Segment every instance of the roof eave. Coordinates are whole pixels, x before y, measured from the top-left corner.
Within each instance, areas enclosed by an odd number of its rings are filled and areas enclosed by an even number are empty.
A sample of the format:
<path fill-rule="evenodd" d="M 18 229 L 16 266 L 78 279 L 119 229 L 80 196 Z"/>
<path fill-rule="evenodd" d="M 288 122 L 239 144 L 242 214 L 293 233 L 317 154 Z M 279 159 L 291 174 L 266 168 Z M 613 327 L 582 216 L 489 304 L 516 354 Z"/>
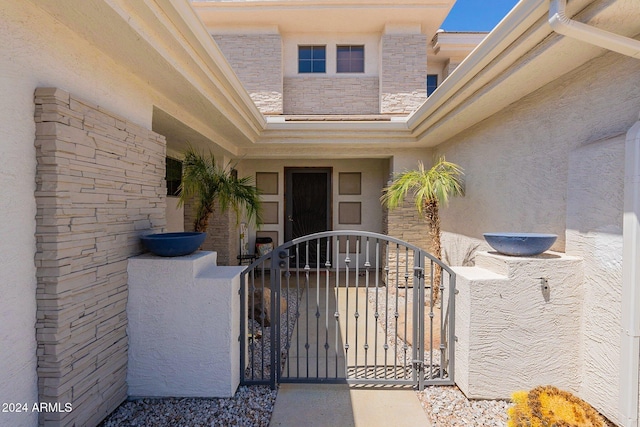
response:
<path fill-rule="evenodd" d="M 605 50 L 581 41 L 564 37 L 553 32 L 548 22 L 548 2 L 544 0 L 522 0 L 455 70 L 429 98 L 408 119 L 408 127 L 420 145 L 428 147 L 436 146 L 494 114 L 527 95 L 598 56 L 603 54 Z M 629 20 L 625 29 L 614 19 L 607 20 L 607 15 L 614 14 L 616 7 L 623 7 L 615 0 L 575 0 L 570 3 L 570 14 L 582 21 L 592 21 L 601 26 L 613 27 L 629 36 L 637 34 L 640 24 Z"/>
<path fill-rule="evenodd" d="M 240 145 L 249 145 L 257 140 L 267 122 L 253 102 L 214 41 L 188 2 L 184 0 L 160 0 L 140 2 L 132 2 L 128 0 L 64 0 L 36 0 L 36 4 L 126 68 L 160 94 L 170 101 L 161 107 L 201 133 L 232 155 L 238 153 Z"/>

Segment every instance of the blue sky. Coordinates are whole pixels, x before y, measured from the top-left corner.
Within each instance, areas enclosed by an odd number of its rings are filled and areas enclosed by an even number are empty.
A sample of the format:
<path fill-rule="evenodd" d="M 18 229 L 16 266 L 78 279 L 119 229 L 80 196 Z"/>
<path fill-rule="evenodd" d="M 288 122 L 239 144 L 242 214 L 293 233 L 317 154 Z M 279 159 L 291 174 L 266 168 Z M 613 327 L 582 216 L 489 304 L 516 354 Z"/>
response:
<path fill-rule="evenodd" d="M 491 31 L 501 20 L 518 2 L 518 0 L 457 0 L 450 13 L 442 25 L 442 29 L 449 31 Z"/>

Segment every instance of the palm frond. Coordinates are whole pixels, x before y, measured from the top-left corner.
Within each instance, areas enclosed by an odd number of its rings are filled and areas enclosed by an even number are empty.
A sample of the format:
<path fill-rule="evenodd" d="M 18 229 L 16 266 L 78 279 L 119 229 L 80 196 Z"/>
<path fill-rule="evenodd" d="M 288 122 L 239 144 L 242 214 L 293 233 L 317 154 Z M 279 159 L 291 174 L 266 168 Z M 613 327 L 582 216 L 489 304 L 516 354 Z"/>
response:
<path fill-rule="evenodd" d="M 253 222 L 258 226 L 262 224 L 261 207 L 259 193 L 251 177 L 235 178 L 232 172 L 234 166 L 230 163 L 225 166 L 220 166 L 216 161 L 213 153 L 204 154 L 196 151 L 190 144 L 184 154 L 182 183 L 179 188 L 179 205 L 183 205 L 187 200 L 194 199 L 196 212 L 196 224 L 198 219 L 211 214 L 214 210 L 215 202 L 219 202 L 220 211 L 225 212 L 230 208 L 234 210 L 238 222 L 243 210 L 247 214 L 248 220 Z"/>
<path fill-rule="evenodd" d="M 418 169 L 395 174 L 390 185 L 383 190 L 381 200 L 390 210 L 402 205 L 405 199 L 411 192 L 417 212 L 427 220 L 429 236 L 432 242 L 433 253 L 437 258 L 441 258 L 441 247 L 439 209 L 440 204 L 446 205 L 451 197 L 465 194 L 462 179 L 463 171 L 461 167 L 453 163 L 448 162 L 442 156 L 431 169 L 426 170 L 422 162 L 418 162 Z M 441 276 L 440 268 L 435 268 L 434 282 L 439 284 Z M 431 301 L 436 302 L 438 298 L 438 288 L 434 287 Z"/>
<path fill-rule="evenodd" d="M 424 209 L 427 204 L 433 201 L 446 205 L 451 197 L 464 195 L 464 189 L 462 180 L 463 172 L 462 167 L 447 161 L 442 156 L 433 167 L 426 171 L 423 162 L 418 162 L 418 169 L 395 174 L 390 185 L 384 189 L 381 199 L 382 203 L 390 209 L 394 209 L 402 205 L 409 194 L 413 199 L 419 215 L 424 216 Z"/>

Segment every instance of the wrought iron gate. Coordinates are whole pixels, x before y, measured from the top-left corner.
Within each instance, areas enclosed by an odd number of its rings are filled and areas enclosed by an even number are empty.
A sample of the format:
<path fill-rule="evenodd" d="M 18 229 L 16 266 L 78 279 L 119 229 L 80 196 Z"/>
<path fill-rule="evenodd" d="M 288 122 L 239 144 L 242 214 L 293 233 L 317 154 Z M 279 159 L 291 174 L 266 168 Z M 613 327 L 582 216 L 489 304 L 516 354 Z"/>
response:
<path fill-rule="evenodd" d="M 406 384 L 423 389 L 425 385 L 451 385 L 454 380 L 454 331 L 455 273 L 447 266 L 430 254 L 412 245 L 394 238 L 376 233 L 353 231 L 331 231 L 304 236 L 281 245 L 246 268 L 241 275 L 241 353 L 241 384 L 269 384 L 274 389 L 277 383 L 292 382 L 348 383 L 355 384 Z M 314 254 L 322 250 L 331 255 L 324 265 L 309 266 Z"/>

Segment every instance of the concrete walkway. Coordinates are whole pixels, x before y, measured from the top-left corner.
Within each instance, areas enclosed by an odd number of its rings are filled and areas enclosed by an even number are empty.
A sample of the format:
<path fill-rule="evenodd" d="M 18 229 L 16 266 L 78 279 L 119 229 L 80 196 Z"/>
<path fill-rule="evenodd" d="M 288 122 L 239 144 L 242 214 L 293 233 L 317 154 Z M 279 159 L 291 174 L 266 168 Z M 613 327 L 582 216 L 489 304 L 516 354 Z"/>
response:
<path fill-rule="evenodd" d="M 281 384 L 279 388 L 274 411 L 270 423 L 270 427 L 378 427 L 431 427 L 428 419 L 414 391 L 410 389 L 368 388 L 343 385 L 311 384 Z"/>
<path fill-rule="evenodd" d="M 414 390 L 408 387 L 356 386 L 328 384 L 296 384 L 280 384 L 270 426 L 293 427 L 350 427 L 354 426 L 367 427 L 383 426 L 388 427 L 399 427 L 430 426 L 428 419 L 420 403 Z M 362 313 L 360 322 L 340 322 L 340 329 L 321 328 L 317 332 L 314 326 L 299 334 L 294 330 L 292 337 L 292 347 L 284 372 L 294 376 L 308 372 L 307 364 L 310 363 L 312 373 L 317 371 L 319 378 L 327 374 L 324 367 L 327 361 L 319 349 L 328 337 L 328 342 L 352 342 L 357 333 L 361 340 L 384 343 L 384 334 L 369 310 L 369 326 L 366 330 L 363 318 L 366 312 L 367 298 L 365 290 L 343 289 L 328 291 L 323 287 L 318 295 L 332 295 L 329 299 L 307 307 L 306 299 L 302 298 L 300 310 L 302 314 L 295 328 L 304 328 L 305 319 L 315 319 L 317 307 L 327 317 L 333 318 L 333 313 L 337 311 L 342 319 L 347 319 L 347 311 L 344 304 L 347 300 Z M 345 371 L 345 363 L 349 366 L 365 366 L 364 352 L 357 353 L 352 350 L 349 355 L 342 354 L 329 358 L 329 374 L 333 373 L 337 366 L 339 371 Z M 297 336 L 308 336 L 309 349 L 305 351 L 305 342 L 298 344 L 296 340 Z M 382 364 L 384 360 L 380 351 L 378 363 Z M 316 340 L 318 332 L 321 336 L 321 340 Z M 374 363 L 370 355 L 369 364 Z"/>

